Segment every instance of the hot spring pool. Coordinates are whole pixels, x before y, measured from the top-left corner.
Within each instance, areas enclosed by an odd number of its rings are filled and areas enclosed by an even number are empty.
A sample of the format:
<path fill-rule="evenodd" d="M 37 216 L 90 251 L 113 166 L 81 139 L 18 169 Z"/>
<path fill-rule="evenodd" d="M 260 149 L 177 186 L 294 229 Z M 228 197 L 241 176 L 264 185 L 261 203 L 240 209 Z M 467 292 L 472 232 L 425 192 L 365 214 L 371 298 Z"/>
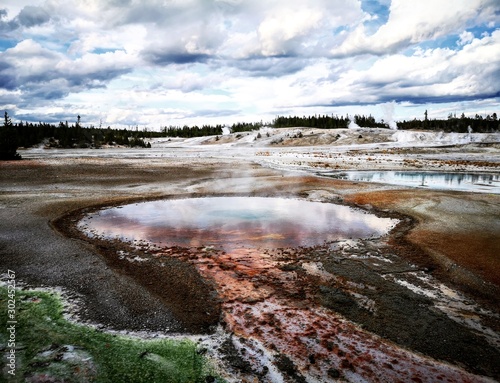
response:
<path fill-rule="evenodd" d="M 500 194 L 500 174 L 496 173 L 480 174 L 482 173 L 450 173 L 415 171 L 346 171 L 348 172 L 331 173 L 326 175 L 336 178 L 353 181 L 374 182 L 422 188 L 476 192 Z"/>
<path fill-rule="evenodd" d="M 105 209 L 87 216 L 80 221 L 78 225 L 87 235 L 127 241 L 142 240 L 161 246 L 181 246 L 186 247 L 215 246 L 228 250 L 241 247 L 266 248 L 313 246 L 340 239 L 376 237 L 386 234 L 399 220 L 379 217 L 372 214 L 345 206 L 327 203 L 313 202 L 297 199 L 253 197 L 211 197 L 205 198 L 171 199 L 137 203 Z"/>

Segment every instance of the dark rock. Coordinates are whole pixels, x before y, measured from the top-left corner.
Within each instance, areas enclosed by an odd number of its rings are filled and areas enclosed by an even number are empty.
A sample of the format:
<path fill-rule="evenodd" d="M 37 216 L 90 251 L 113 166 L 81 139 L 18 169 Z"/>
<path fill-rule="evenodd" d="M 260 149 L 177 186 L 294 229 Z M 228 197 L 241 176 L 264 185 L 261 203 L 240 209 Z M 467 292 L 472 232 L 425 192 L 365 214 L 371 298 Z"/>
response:
<path fill-rule="evenodd" d="M 328 373 L 328 376 L 334 379 L 338 379 L 340 377 L 340 373 L 337 369 L 331 368 L 330 368 L 327 373 Z"/>

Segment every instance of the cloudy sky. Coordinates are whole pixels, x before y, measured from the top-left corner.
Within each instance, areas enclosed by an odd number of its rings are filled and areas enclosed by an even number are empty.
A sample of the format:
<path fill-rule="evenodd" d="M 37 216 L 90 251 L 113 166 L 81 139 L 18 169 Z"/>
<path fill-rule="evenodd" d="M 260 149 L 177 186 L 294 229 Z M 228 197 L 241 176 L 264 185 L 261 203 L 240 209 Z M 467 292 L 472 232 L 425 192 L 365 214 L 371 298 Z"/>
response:
<path fill-rule="evenodd" d="M 84 125 L 137 126 L 157 129 L 161 126 L 269 121 L 278 115 L 349 114 L 371 114 L 377 119 L 393 117 L 397 120 L 423 116 L 425 109 L 431 118 L 446 118 L 449 113 L 483 114 L 500 113 L 500 0 L 166 0 L 2 0 L 0 4 L 0 111 L 7 110 L 14 120 L 55 122 L 64 121 L 74 122 L 79 114 Z"/>

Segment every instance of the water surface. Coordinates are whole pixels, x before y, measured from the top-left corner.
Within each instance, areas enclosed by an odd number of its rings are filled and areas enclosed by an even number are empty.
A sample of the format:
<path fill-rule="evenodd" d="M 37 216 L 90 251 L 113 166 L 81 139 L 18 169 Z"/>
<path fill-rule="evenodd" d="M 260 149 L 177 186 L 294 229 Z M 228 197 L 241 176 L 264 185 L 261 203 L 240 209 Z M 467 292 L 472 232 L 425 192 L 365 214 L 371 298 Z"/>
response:
<path fill-rule="evenodd" d="M 444 173 L 438 172 L 412 171 L 349 171 L 338 173 L 332 173 L 328 175 L 336 178 L 357 181 L 382 183 L 414 187 L 436 189 L 500 194 L 500 174 L 496 173 L 454 173 L 448 172 Z"/>
<path fill-rule="evenodd" d="M 213 197 L 207 198 L 173 199 L 136 203 L 102 210 L 85 218 L 79 223 L 79 227 L 90 235 L 97 235 L 109 238 L 116 238 L 128 241 L 143 240 L 162 246 L 178 246 L 193 247 L 213 245 L 228 250 L 240 247 L 267 248 L 312 246 L 335 240 L 349 238 L 360 238 L 383 235 L 396 224 L 398 220 L 383 218 L 346 206 L 295 199 L 252 197 Z"/>

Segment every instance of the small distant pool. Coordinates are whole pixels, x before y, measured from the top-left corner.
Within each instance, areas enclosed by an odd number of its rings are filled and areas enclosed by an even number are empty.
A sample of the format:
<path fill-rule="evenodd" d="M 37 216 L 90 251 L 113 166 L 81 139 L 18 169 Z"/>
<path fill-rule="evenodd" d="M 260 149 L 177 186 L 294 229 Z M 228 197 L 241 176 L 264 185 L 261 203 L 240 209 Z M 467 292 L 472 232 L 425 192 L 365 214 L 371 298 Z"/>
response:
<path fill-rule="evenodd" d="M 346 171 L 348 172 L 329 173 L 328 176 L 344 180 L 382 183 L 420 188 L 439 189 L 486 193 L 500 194 L 500 173 L 451 173 L 416 171 Z"/>
<path fill-rule="evenodd" d="M 366 212 L 341 205 L 308 201 L 298 199 L 251 197 L 212 197 L 206 198 L 172 199 L 138 203 L 105 209 L 87 216 L 79 222 L 79 228 L 89 235 L 128 241 L 143 240 L 162 246 L 173 246 L 194 247 L 211 245 L 228 250 L 241 247 L 266 248 L 313 246 L 340 239 L 376 237 L 386 234 L 398 221 L 394 219 L 382 218 Z"/>

